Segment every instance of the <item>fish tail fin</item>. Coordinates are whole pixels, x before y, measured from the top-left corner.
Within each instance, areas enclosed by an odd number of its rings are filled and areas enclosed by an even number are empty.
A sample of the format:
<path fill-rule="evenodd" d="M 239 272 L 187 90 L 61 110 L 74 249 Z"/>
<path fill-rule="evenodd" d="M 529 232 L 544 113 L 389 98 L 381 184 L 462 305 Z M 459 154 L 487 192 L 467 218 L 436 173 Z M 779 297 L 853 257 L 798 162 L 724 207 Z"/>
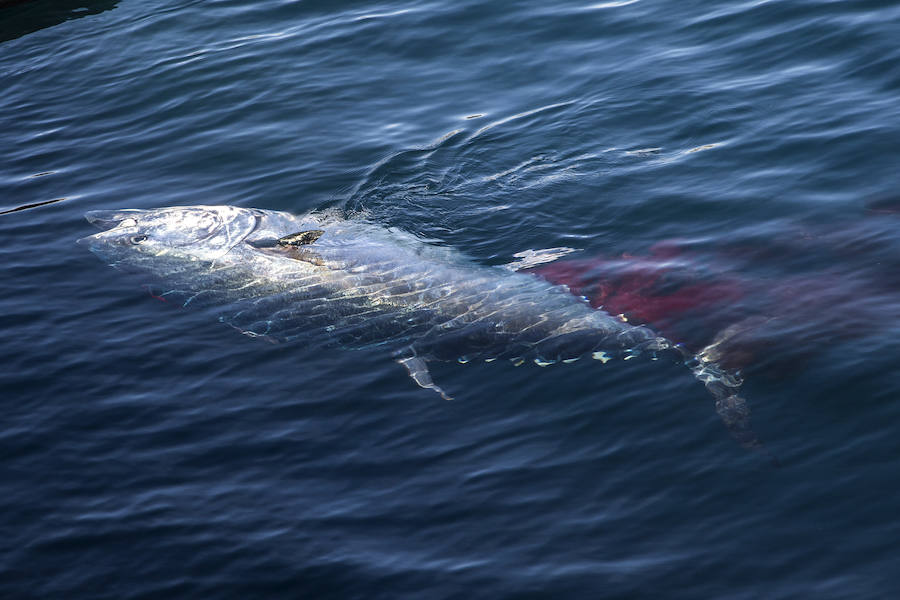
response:
<path fill-rule="evenodd" d="M 695 356 L 680 345 L 676 347 L 681 351 L 685 361 L 696 379 L 703 383 L 714 399 L 716 411 L 732 438 L 746 449 L 762 452 L 776 466 L 780 465 L 778 459 L 769 452 L 760 440 L 751 425 L 751 413 L 749 405 L 739 392 L 743 381 L 738 374 L 725 368 L 710 358 L 704 349 Z"/>

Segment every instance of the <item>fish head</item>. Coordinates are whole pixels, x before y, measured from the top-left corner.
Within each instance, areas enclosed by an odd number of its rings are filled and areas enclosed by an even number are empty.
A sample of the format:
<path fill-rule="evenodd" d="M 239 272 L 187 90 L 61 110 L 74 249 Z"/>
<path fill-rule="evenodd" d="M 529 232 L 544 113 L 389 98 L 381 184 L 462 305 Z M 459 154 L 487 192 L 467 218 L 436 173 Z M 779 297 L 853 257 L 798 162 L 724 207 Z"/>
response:
<path fill-rule="evenodd" d="M 180 262 L 197 262 L 206 263 L 219 261 L 256 228 L 259 218 L 258 211 L 232 206 L 189 206 L 151 209 L 101 210 L 88 212 L 85 216 L 90 223 L 102 229 L 99 233 L 77 240 L 80 244 L 88 246 L 93 252 L 114 266 L 156 271 L 165 263 Z"/>

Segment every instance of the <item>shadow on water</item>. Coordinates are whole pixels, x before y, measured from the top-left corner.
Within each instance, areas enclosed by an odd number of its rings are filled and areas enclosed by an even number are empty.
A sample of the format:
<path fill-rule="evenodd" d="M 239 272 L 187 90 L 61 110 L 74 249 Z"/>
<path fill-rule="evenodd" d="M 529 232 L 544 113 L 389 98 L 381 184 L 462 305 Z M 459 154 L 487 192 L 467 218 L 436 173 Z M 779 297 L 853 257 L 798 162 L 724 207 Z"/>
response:
<path fill-rule="evenodd" d="M 644 253 L 615 256 L 589 256 L 542 265 L 528 271 L 554 283 L 566 285 L 572 293 L 586 298 L 592 305 L 634 322 L 647 324 L 692 350 L 731 369 L 760 369 L 764 364 L 772 375 L 792 372 L 827 346 L 864 338 L 900 322 L 897 242 L 893 233 L 896 202 L 886 200 L 867 204 L 861 218 L 847 220 L 839 226 L 797 224 L 767 231 L 765 240 L 735 232 L 733 240 L 720 240 L 712 246 L 694 245 L 684 240 L 663 240 Z"/>
<path fill-rule="evenodd" d="M 111 10 L 117 6 L 119 0 L 0 0 L 0 44 L 40 30 L 57 25 L 66 21 Z"/>

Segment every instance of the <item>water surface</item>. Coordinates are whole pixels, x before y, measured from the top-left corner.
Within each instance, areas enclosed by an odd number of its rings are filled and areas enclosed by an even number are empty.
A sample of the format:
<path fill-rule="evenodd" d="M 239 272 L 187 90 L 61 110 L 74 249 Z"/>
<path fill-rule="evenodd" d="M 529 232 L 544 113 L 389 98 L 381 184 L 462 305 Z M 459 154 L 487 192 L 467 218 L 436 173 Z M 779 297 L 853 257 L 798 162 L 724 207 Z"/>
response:
<path fill-rule="evenodd" d="M 96 1 L 36 2 L 0 8 L 0 210 L 59 200 L 0 216 L 0 388 L 3 400 L 0 588 L 7 597 L 462 597 L 889 598 L 897 592 L 898 364 L 898 227 L 896 173 L 900 135 L 900 5 L 878 2 L 535 2 Z M 702 274 L 703 283 L 737 282 L 746 293 L 717 315 L 778 317 L 744 367 L 755 427 L 782 465 L 779 469 L 730 440 L 705 391 L 682 366 L 644 361 L 575 363 L 551 368 L 438 364 L 432 375 L 456 400 L 450 404 L 416 387 L 386 355 L 263 343 L 158 301 L 73 243 L 92 229 L 82 218 L 87 210 L 205 203 L 304 211 L 329 207 L 359 213 L 464 251 L 481 264 L 504 264 L 523 250 L 566 246 L 600 265 L 660 257 L 658 244 L 676 242 L 677 276 Z M 714 336 L 719 322 L 701 315 L 695 328 Z"/>

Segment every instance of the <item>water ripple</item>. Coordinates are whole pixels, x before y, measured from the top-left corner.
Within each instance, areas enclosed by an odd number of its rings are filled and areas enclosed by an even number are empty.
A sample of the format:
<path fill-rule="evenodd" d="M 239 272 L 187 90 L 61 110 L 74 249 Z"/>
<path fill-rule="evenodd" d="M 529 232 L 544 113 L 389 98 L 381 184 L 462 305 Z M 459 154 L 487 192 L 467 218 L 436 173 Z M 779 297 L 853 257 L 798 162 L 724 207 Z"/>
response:
<path fill-rule="evenodd" d="M 1 591 L 7 596 L 111 597 L 422 597 L 892 597 L 897 531 L 890 491 L 895 472 L 900 317 L 897 177 L 899 8 L 876 2 L 597 2 L 288 2 L 33 2 L 0 8 L 0 135 L 5 151 L 0 177 L 0 327 L 0 392 L 4 405 Z M 325 207 L 355 213 L 457 248 L 484 265 L 508 264 L 524 252 L 579 250 L 537 267 L 597 305 L 668 330 L 688 344 L 712 344 L 741 364 L 755 427 L 784 465 L 776 470 L 733 444 L 697 383 L 676 364 L 584 361 L 542 369 L 497 363 L 435 366 L 433 376 L 458 399 L 437 403 L 410 383 L 388 356 L 297 346 L 270 346 L 153 299 L 135 282 L 115 276 L 71 244 L 89 231 L 81 215 L 89 209 L 223 203 L 301 212 Z"/>

